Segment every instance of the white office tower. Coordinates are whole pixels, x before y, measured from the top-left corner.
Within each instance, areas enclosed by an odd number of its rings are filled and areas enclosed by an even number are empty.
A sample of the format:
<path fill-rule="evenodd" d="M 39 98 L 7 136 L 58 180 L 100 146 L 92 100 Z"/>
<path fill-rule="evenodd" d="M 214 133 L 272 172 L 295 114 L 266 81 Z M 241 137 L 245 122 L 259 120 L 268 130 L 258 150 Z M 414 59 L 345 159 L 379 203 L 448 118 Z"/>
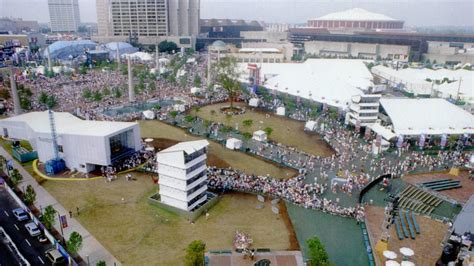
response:
<path fill-rule="evenodd" d="M 380 102 L 381 94 L 363 94 L 353 96 L 349 107 L 349 111 L 346 116 L 346 119 L 348 119 L 348 122 L 355 126 L 359 126 L 363 127 L 372 125 L 376 123 L 378 117 Z"/>
<path fill-rule="evenodd" d="M 159 192 L 162 203 L 187 211 L 192 211 L 198 206 L 207 201 L 207 167 L 206 163 L 207 157 L 207 147 L 210 143 L 206 140 L 199 140 L 197 141 L 182 142 L 157 153 L 158 170 L 159 178 Z"/>
<path fill-rule="evenodd" d="M 128 36 L 131 31 L 139 37 L 194 36 L 199 35 L 200 0 L 96 0 L 96 6 L 98 22 L 98 36 Z"/>
<path fill-rule="evenodd" d="M 48 6 L 49 10 L 51 31 L 54 32 L 76 32 L 80 24 L 80 16 L 79 9 L 78 0 L 48 0 Z"/>
<path fill-rule="evenodd" d="M 169 35 L 176 36 L 197 36 L 199 33 L 200 4 L 200 0 L 168 0 L 169 10 Z"/>

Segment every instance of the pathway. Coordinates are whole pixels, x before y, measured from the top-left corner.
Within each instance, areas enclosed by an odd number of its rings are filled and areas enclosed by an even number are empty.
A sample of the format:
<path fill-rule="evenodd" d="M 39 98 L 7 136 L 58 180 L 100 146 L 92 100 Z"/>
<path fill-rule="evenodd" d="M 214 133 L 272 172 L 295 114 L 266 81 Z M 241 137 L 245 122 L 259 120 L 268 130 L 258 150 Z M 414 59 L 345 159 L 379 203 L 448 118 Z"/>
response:
<path fill-rule="evenodd" d="M 74 218 L 69 218 L 68 211 L 55 198 L 40 185 L 38 183 L 18 162 L 12 159 L 11 155 L 7 153 L 3 147 L 0 147 L 0 155 L 2 155 L 8 160 L 13 160 L 13 165 L 23 176 L 23 181 L 18 185 L 21 190 L 25 190 L 27 185 L 31 185 L 34 189 L 36 193 L 35 207 L 43 208 L 49 205 L 53 206 L 56 211 L 61 215 L 67 215 L 68 228 L 63 229 L 65 238 L 68 239 L 70 234 L 75 231 L 79 233 L 83 238 L 83 244 L 79 254 L 86 263 L 89 258 L 90 265 L 96 265 L 97 262 L 101 261 L 105 261 L 107 265 L 122 265 L 105 247 L 101 245 L 97 239 L 92 235 Z M 61 231 L 58 220 L 54 226 L 59 233 Z"/>

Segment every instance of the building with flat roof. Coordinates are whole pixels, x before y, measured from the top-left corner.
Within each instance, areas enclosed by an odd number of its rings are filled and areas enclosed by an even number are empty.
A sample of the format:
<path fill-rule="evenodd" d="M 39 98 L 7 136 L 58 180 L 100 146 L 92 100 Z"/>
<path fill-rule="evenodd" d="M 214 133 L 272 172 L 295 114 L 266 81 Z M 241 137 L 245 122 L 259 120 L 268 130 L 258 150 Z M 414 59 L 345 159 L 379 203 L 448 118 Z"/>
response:
<path fill-rule="evenodd" d="M 183 210 L 191 212 L 201 205 L 205 203 L 207 199 L 207 167 L 206 163 L 207 157 L 207 147 L 210 143 L 206 140 L 182 142 L 161 151 L 157 155 L 159 182 L 159 191 L 161 202 L 170 206 Z"/>
<path fill-rule="evenodd" d="M 424 57 L 433 63 L 444 64 L 449 64 L 453 65 L 460 64 L 465 64 L 467 63 L 474 64 L 474 42 L 469 43 L 467 42 L 446 42 L 432 41 L 428 41 L 428 50 Z"/>
<path fill-rule="evenodd" d="M 48 0 L 48 4 L 50 20 L 50 26 L 52 32 L 76 32 L 80 24 L 80 14 L 79 9 L 78 0 Z"/>
<path fill-rule="evenodd" d="M 153 45 L 164 40 L 170 40 L 175 42 L 181 47 L 194 47 L 195 42 L 194 39 L 199 34 L 200 0 L 96 0 L 96 6 L 98 21 L 98 36 L 94 36 L 93 39 L 102 42 L 123 41 L 127 40 L 132 36 L 138 38 L 138 42 L 148 45 Z"/>
<path fill-rule="evenodd" d="M 318 18 L 308 20 L 308 27 L 325 28 L 332 30 L 344 30 L 348 29 L 355 30 L 366 30 L 389 29 L 391 30 L 396 29 L 402 29 L 403 27 L 404 21 L 395 19 L 382 14 L 375 13 L 359 8 L 354 8 L 340 12 L 336 12 L 325 15 Z"/>
<path fill-rule="evenodd" d="M 13 18 L 4 17 L 0 18 L 0 31 L 5 31 L 13 33 L 20 33 L 24 31 L 29 32 L 35 32 L 39 31 L 39 25 L 37 21 L 34 21 L 24 20 L 20 18 Z"/>
<path fill-rule="evenodd" d="M 59 154 L 61 158 L 65 161 L 67 167 L 72 170 L 74 169 L 81 172 L 90 172 L 102 166 L 108 166 L 127 157 L 132 154 L 141 149 L 140 130 L 138 123 L 82 120 L 66 112 L 53 112 L 54 116 L 57 138 Z M 36 151 L 41 162 L 46 162 L 55 158 L 50 122 L 48 112 L 32 112 L 0 120 L 0 126 L 2 135 L 11 139 L 27 140 Z"/>

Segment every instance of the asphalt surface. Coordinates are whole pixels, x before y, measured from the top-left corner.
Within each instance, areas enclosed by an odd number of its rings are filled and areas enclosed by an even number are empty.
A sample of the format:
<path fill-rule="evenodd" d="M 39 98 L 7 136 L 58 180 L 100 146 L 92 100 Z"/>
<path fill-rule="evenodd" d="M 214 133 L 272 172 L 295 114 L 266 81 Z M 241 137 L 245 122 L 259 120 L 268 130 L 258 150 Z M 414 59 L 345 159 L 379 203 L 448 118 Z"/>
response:
<path fill-rule="evenodd" d="M 12 240 L 23 257 L 32 265 L 38 266 L 47 265 L 52 265 L 44 255 L 44 252 L 53 246 L 49 242 L 45 243 L 40 243 L 36 237 L 31 237 L 24 226 L 24 225 L 32 220 L 29 220 L 18 222 L 12 212 L 12 210 L 20 207 L 8 193 L 5 188 L 0 188 L 0 225 Z M 0 266 L 13 265 L 17 265 L 17 261 L 8 250 L 4 244 L 0 241 Z"/>

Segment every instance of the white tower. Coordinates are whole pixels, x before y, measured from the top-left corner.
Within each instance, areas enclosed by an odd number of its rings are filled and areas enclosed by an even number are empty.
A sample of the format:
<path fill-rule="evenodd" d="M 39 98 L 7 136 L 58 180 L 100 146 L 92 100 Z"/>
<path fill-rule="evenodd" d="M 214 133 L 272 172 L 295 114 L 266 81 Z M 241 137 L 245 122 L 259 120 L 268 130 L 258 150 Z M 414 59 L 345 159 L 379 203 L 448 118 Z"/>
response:
<path fill-rule="evenodd" d="M 128 86 L 129 98 L 129 102 L 135 102 L 135 92 L 133 86 L 133 75 L 131 67 L 131 61 L 130 56 L 127 57 L 128 69 Z"/>

